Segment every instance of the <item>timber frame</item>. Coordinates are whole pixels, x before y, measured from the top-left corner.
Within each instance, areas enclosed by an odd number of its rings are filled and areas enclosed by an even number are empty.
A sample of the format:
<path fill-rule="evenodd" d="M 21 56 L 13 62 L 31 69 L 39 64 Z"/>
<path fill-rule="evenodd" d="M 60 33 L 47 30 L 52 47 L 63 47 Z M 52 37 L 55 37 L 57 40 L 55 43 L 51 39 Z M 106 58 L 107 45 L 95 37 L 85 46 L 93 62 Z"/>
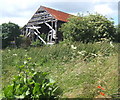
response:
<path fill-rule="evenodd" d="M 67 18 L 68 18 L 69 14 L 59 11 L 49 8 L 42 6 L 40 6 L 40 7 L 35 13 L 32 17 L 24 27 L 24 30 L 22 32 L 23 35 L 27 37 L 31 37 L 29 38 L 33 41 L 35 41 L 36 39 L 40 39 L 44 44 L 52 44 L 56 43 L 61 40 L 62 40 L 62 35 L 58 30 L 58 29 L 61 25 L 61 24 L 65 23 Z M 47 35 L 44 37 L 46 38 L 44 41 L 43 37 L 40 36 L 43 34 Z M 63 19 L 62 17 L 66 17 L 66 20 L 65 18 Z M 61 19 L 60 20 L 60 16 L 61 14 Z"/>

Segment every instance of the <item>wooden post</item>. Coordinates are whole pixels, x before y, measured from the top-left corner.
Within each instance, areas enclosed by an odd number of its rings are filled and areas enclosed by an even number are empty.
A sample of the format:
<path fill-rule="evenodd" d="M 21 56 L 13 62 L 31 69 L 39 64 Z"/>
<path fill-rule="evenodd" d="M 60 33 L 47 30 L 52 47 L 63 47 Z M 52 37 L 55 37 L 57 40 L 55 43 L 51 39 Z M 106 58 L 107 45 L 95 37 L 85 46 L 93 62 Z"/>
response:
<path fill-rule="evenodd" d="M 55 22 L 55 32 L 56 30 L 55 39 L 55 44 L 57 41 L 57 19 Z"/>
<path fill-rule="evenodd" d="M 28 30 L 28 28 L 26 28 L 26 33 L 23 35 L 27 36 Z"/>
<path fill-rule="evenodd" d="M 53 32 L 51 32 L 51 41 L 52 43 L 53 33 Z M 53 24 L 53 20 L 52 18 L 51 25 L 54 30 Z"/>
<path fill-rule="evenodd" d="M 57 33 L 57 19 L 55 22 L 55 30 Z"/>
<path fill-rule="evenodd" d="M 51 25 L 53 29 L 53 20 L 52 18 Z"/>
<path fill-rule="evenodd" d="M 38 28 L 42 28 L 41 27 L 37 27 L 33 25 L 31 27 L 27 27 L 29 30 L 29 34 L 28 32 L 27 36 L 31 34 L 32 36 L 32 40 L 34 40 L 34 33 L 44 44 L 48 44 L 37 34 L 41 34 L 38 29 Z M 36 30 L 38 32 L 33 31 Z"/>
<path fill-rule="evenodd" d="M 35 32 L 34 31 L 35 35 L 37 35 L 40 40 L 45 44 L 48 44 L 37 34 L 39 33 Z"/>

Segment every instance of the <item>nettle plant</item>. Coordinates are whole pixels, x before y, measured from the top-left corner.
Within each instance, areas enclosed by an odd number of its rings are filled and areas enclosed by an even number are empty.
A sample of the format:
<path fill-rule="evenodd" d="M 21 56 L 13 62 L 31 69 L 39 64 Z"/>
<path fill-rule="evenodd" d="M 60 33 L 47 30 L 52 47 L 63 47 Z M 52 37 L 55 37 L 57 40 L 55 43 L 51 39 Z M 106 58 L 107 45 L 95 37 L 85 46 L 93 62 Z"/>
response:
<path fill-rule="evenodd" d="M 3 90 L 5 98 L 10 99 L 24 99 L 22 100 L 31 99 L 43 99 L 43 98 L 48 100 L 50 99 L 54 99 L 58 97 L 57 93 L 56 91 L 58 90 L 58 86 L 57 86 L 55 81 L 49 78 L 47 78 L 48 73 L 39 71 L 35 71 L 35 67 L 36 65 L 32 63 L 30 63 L 31 58 L 27 58 L 24 62 L 24 64 L 20 66 L 17 66 L 18 70 L 18 75 L 15 75 L 13 79 L 11 84 L 5 87 L 4 88 Z"/>

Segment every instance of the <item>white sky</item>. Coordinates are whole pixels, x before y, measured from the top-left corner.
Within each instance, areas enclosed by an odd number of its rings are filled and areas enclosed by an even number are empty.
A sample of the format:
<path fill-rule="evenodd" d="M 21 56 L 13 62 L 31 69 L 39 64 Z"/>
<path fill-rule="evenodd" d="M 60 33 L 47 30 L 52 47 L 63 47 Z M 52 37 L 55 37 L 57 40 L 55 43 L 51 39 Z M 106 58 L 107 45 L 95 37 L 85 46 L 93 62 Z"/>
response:
<path fill-rule="evenodd" d="M 7 22 L 13 22 L 17 24 L 22 27 L 23 26 L 25 25 L 35 12 L 39 7 L 41 5 L 55 9 L 60 10 L 64 12 L 65 12 L 73 14 L 77 14 L 78 12 L 82 13 L 86 13 L 88 10 L 91 14 L 92 13 L 96 12 L 107 16 L 109 19 L 111 16 L 114 20 L 116 25 L 118 22 L 118 5 L 118 1 L 120 0 L 47 0 L 45 3 L 45 0 L 1 0 L 0 3 L 0 14 L 1 12 L 0 20 L 0 24 Z"/>

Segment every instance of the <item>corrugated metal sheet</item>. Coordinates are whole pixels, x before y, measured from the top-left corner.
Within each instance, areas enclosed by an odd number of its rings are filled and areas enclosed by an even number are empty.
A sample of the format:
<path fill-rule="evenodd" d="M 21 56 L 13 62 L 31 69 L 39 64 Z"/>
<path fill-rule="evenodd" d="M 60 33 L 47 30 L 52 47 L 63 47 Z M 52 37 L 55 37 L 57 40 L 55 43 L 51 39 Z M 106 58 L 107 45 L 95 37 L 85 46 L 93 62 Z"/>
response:
<path fill-rule="evenodd" d="M 69 20 L 67 20 L 71 15 L 72 14 L 64 13 L 64 12 L 53 9 L 47 7 L 41 6 L 43 8 L 52 15 L 54 15 L 52 16 L 56 18 L 55 19 L 66 22 Z"/>

